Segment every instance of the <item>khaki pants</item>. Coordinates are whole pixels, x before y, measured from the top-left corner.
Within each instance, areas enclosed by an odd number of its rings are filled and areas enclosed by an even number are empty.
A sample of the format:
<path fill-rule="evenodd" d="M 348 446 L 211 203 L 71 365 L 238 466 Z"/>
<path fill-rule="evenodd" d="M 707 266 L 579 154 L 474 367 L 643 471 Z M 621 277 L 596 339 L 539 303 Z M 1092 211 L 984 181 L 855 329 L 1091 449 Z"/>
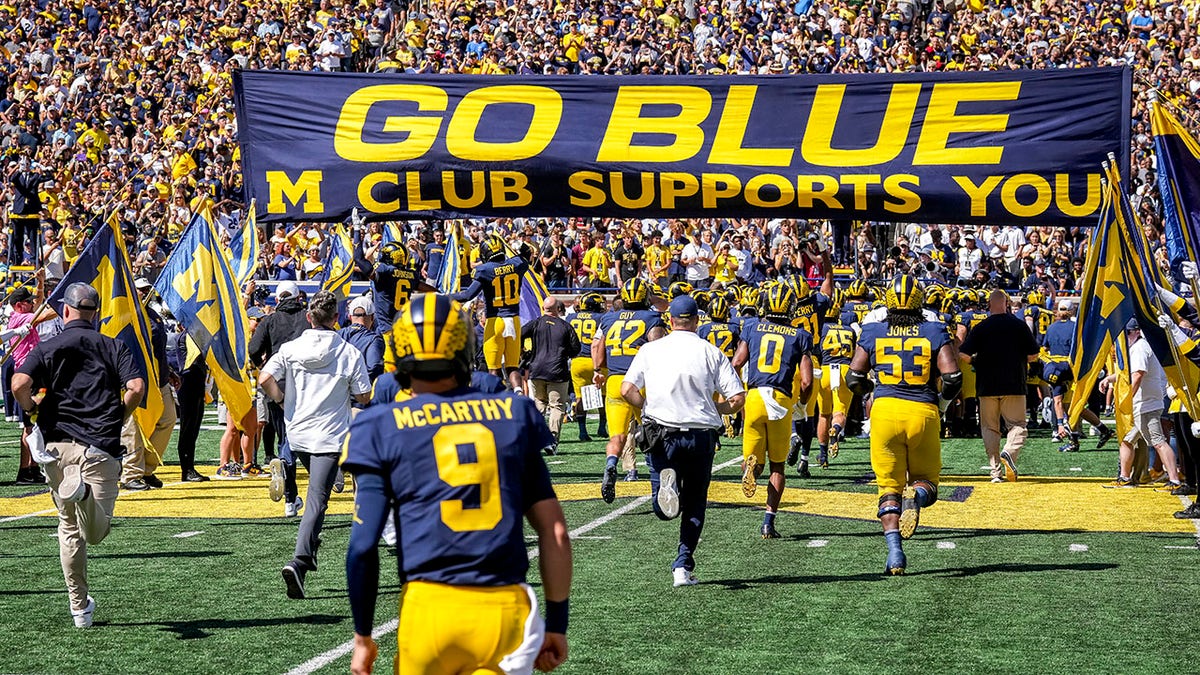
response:
<path fill-rule="evenodd" d="M 979 408 L 980 422 L 985 449 L 988 457 L 992 478 L 1003 477 L 1004 473 L 1000 458 L 1000 420 L 1004 420 L 1008 427 L 1007 439 L 1004 449 L 1016 464 L 1027 435 L 1025 401 L 1025 395 L 1012 395 L 1008 396 L 979 396 Z"/>
<path fill-rule="evenodd" d="M 164 460 L 164 456 L 177 419 L 177 414 L 172 387 L 168 384 L 160 388 L 163 401 L 163 413 L 150 436 L 152 452 L 148 452 L 136 427 L 134 416 L 130 416 L 122 429 L 122 443 L 125 447 L 126 451 L 122 461 L 123 466 L 121 482 L 127 482 L 148 475 L 153 475 Z"/>
<path fill-rule="evenodd" d="M 548 414 L 548 425 L 555 439 L 559 438 L 570 387 L 570 381 L 556 382 L 532 379 L 534 400 L 538 410 L 544 414 Z"/>
<path fill-rule="evenodd" d="M 58 534 L 61 564 L 73 611 L 86 608 L 88 592 L 87 563 L 87 545 L 100 543 L 108 535 L 117 495 L 121 464 L 118 459 L 101 450 L 96 449 L 88 450 L 88 446 L 75 442 L 47 443 L 47 450 L 58 457 L 58 461 L 44 466 L 59 514 Z M 57 492 L 63 477 L 62 467 L 71 464 L 79 465 L 83 482 L 89 486 L 89 492 L 85 499 L 76 503 L 64 503 L 58 499 Z"/>

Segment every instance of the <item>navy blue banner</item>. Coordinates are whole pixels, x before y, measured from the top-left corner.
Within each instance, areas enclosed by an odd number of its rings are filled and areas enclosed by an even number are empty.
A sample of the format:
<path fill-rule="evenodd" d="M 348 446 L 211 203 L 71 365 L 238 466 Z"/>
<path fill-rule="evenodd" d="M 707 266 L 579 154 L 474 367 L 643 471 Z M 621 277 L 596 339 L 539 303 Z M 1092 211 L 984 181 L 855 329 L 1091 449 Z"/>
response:
<path fill-rule="evenodd" d="M 850 218 L 891 221 L 1094 226 L 1101 204 L 1100 163 L 1113 151 L 1127 173 L 1131 88 L 1128 68 L 983 73 L 732 77 L 541 77 L 301 73 L 274 71 L 239 71 L 234 80 L 247 203 L 256 199 L 258 222 L 346 220 L 354 208 L 374 219 L 483 216 L 736 217 Z"/>

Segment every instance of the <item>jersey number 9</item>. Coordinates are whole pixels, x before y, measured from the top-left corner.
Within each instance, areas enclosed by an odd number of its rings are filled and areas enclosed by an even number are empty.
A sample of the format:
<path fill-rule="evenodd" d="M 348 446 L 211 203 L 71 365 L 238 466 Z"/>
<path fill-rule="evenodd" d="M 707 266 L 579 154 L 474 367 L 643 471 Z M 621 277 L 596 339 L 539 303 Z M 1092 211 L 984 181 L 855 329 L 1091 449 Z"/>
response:
<path fill-rule="evenodd" d="M 493 433 L 484 425 L 477 423 L 441 427 L 432 437 L 439 478 L 448 485 L 458 487 L 479 485 L 479 507 L 467 508 L 462 500 L 444 500 L 441 504 L 441 515 L 443 523 L 454 532 L 492 530 L 501 520 L 503 516 L 496 445 Z M 464 463 L 460 462 L 459 449 L 463 446 L 473 446 L 476 459 L 475 463 Z"/>
<path fill-rule="evenodd" d="M 887 370 L 880 369 L 878 373 L 879 383 L 883 385 L 898 385 L 923 386 L 928 384 L 930 372 L 931 346 L 927 338 L 919 337 L 909 338 L 881 338 L 876 341 L 875 350 L 875 361 L 880 366 L 887 366 Z"/>

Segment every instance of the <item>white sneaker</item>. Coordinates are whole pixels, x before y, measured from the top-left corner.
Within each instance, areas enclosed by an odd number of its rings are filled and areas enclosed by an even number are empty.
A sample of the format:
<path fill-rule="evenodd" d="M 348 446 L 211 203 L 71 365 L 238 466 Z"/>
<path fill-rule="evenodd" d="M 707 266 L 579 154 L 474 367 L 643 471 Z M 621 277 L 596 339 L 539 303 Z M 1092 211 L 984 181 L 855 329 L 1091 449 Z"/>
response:
<path fill-rule="evenodd" d="M 87 485 L 83 482 L 79 464 L 69 464 L 62 467 L 62 478 L 56 492 L 60 500 L 67 503 L 75 503 L 83 500 L 87 494 Z"/>
<path fill-rule="evenodd" d="M 303 498 L 297 497 L 294 502 L 285 503 L 285 517 L 296 517 L 303 508 Z"/>
<path fill-rule="evenodd" d="M 657 504 L 663 515 L 668 519 L 674 519 L 679 515 L 680 509 L 679 498 L 677 487 L 676 471 L 670 467 L 660 471 L 660 482 L 656 498 Z"/>
<path fill-rule="evenodd" d="M 87 596 L 87 604 L 85 608 L 81 610 L 71 610 L 71 614 L 73 618 L 76 628 L 82 628 L 91 627 L 93 623 L 93 616 L 96 604 L 91 595 Z"/>
<path fill-rule="evenodd" d="M 999 477 L 994 477 L 991 479 L 991 483 L 1004 483 L 1005 481 L 1003 478 Z"/>
<path fill-rule="evenodd" d="M 698 584 L 698 579 L 694 572 L 689 571 L 684 568 L 681 567 L 673 569 L 673 587 L 689 586 Z"/>

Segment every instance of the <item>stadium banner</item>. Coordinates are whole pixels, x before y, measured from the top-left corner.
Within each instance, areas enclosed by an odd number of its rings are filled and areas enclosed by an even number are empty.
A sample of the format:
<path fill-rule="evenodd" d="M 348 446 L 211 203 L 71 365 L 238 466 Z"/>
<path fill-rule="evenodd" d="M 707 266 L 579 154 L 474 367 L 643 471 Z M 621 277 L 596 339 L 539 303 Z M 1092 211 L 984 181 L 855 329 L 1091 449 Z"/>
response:
<path fill-rule="evenodd" d="M 246 199 L 256 201 L 258 222 L 345 221 L 354 208 L 373 220 L 470 217 L 561 216 L 608 217 L 782 217 L 1020 225 L 1095 226 L 1101 205 L 1101 161 L 1115 151 L 1123 173 L 1128 171 L 1131 71 L 1125 68 L 938 74 L 718 77 L 544 77 L 304 73 L 277 71 L 237 71 L 234 80 Z"/>

